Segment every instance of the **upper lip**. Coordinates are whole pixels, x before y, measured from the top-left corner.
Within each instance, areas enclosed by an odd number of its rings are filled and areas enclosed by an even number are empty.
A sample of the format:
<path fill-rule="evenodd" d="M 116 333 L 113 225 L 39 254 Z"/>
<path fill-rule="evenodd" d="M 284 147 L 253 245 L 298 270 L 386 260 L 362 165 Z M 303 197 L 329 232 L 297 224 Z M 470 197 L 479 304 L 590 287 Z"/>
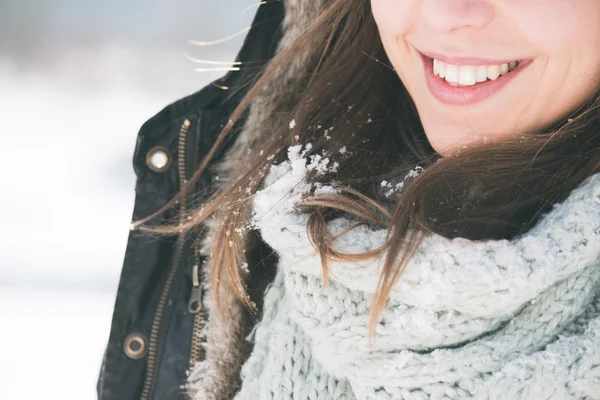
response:
<path fill-rule="evenodd" d="M 421 54 L 429 58 L 436 59 L 445 63 L 448 64 L 460 66 L 465 65 L 477 66 L 478 65 L 499 65 L 512 62 L 518 60 L 523 61 L 523 59 L 516 58 L 508 59 L 488 59 L 477 57 L 467 57 L 447 55 L 435 52 L 423 51 L 418 50 Z"/>

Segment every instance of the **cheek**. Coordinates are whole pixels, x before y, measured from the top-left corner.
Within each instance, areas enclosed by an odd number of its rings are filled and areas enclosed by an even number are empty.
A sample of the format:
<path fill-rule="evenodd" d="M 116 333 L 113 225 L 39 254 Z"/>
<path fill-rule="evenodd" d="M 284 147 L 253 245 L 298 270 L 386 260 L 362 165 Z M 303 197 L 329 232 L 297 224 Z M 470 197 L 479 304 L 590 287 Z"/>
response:
<path fill-rule="evenodd" d="M 530 0 L 522 2 L 520 12 L 512 14 L 513 20 L 519 22 L 516 31 L 521 32 L 523 38 L 535 48 L 544 61 L 544 66 L 541 72 L 541 83 L 538 89 L 538 102 L 546 111 L 543 115 L 548 117 L 564 115 L 595 93 L 600 78 L 600 0 L 545 0 L 544 4 Z M 539 18 L 524 18 L 536 14 Z M 554 100 L 548 105 L 548 97 Z"/>
<path fill-rule="evenodd" d="M 513 29 L 521 36 L 523 41 L 527 43 L 533 48 L 544 54 L 550 55 L 568 51 L 576 53 L 577 49 L 592 43 L 596 46 L 600 41 L 600 1 L 596 0 L 504 0 L 507 19 L 513 23 Z"/>
<path fill-rule="evenodd" d="M 382 37 L 388 40 L 401 36 L 407 32 L 411 24 L 411 15 L 415 15 L 412 11 L 420 0 L 404 0 L 400 1 L 394 0 L 371 0 L 371 7 L 374 18 Z"/>
<path fill-rule="evenodd" d="M 405 45 L 405 38 L 413 29 L 416 25 L 415 22 L 418 21 L 418 13 L 420 0 L 371 0 L 372 13 L 377 26 L 382 43 L 389 60 L 398 75 L 404 82 L 410 92 L 410 86 L 411 76 L 406 75 L 412 70 L 408 66 L 411 57 L 407 57 L 408 53 L 408 49 Z"/>

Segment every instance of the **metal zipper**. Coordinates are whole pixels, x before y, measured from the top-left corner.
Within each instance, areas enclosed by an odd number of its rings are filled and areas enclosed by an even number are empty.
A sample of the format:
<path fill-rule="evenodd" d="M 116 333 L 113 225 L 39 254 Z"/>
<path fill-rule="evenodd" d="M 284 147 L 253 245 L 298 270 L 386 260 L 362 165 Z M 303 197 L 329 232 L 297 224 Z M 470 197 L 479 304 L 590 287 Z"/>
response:
<path fill-rule="evenodd" d="M 203 309 L 202 301 L 203 295 L 203 288 L 201 287 L 200 270 L 202 266 L 200 256 L 200 248 L 202 236 L 203 235 L 199 234 L 195 239 L 193 253 L 194 251 L 194 264 L 192 268 L 192 287 L 188 304 L 188 310 L 193 316 L 193 323 L 189 357 L 189 369 L 193 368 L 202 357 L 201 334 L 204 324 L 205 313 Z M 189 169 L 187 170 L 188 176 L 192 176 L 196 167 L 196 159 L 197 153 L 196 144 L 197 136 L 191 134 L 188 138 L 186 151 Z M 200 126 L 201 116 L 202 110 L 199 110 L 198 129 Z"/>
<path fill-rule="evenodd" d="M 194 367 L 196 363 L 200 360 L 203 354 L 203 350 L 201 346 L 202 340 L 201 335 L 205 320 L 205 314 L 202 303 L 203 297 L 203 289 L 201 285 L 200 272 L 202 265 L 201 263 L 200 250 L 202 234 L 198 233 L 194 243 L 194 264 L 192 268 L 192 288 L 188 304 L 188 310 L 193 316 L 193 323 L 188 365 L 190 370 Z M 196 144 L 196 136 L 192 136 L 188 148 L 188 159 L 191 159 L 192 167 L 195 168 L 196 162 L 195 158 L 197 153 Z M 194 173 L 193 169 L 190 172 L 190 176 Z"/>
<path fill-rule="evenodd" d="M 199 276 L 200 270 L 199 244 L 200 239 L 198 238 L 194 246 L 195 262 L 192 271 L 192 289 L 188 305 L 188 309 L 190 313 L 194 314 L 189 363 L 189 368 L 193 368 L 196 363 L 200 360 L 201 354 L 201 333 L 204 323 L 204 311 L 202 307 L 202 298 L 203 294 Z"/>
<path fill-rule="evenodd" d="M 181 234 L 177 239 L 175 246 L 175 251 L 171 266 L 161 294 L 159 300 L 153 320 L 148 344 L 147 363 L 146 374 L 141 396 L 141 400 L 148 400 L 153 382 L 156 365 L 156 355 L 158 339 L 158 335 L 162 318 L 168 295 L 174 279 L 176 271 L 180 262 L 182 252 L 185 241 L 185 235 Z M 185 165 L 185 149 L 188 130 L 191 124 L 187 118 L 181 125 L 178 140 L 178 172 L 179 186 L 180 190 L 187 183 Z M 187 203 L 187 194 L 184 194 L 179 201 L 180 206 L 179 211 L 180 217 L 183 217 Z"/>

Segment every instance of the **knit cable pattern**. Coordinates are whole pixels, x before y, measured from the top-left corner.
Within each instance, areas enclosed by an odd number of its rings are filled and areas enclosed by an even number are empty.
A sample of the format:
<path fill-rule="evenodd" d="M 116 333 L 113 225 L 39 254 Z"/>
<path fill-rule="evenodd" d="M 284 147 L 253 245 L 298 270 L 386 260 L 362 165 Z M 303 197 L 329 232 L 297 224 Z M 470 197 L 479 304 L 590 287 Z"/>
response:
<path fill-rule="evenodd" d="M 265 188 L 255 196 L 255 220 L 264 240 L 279 253 L 278 277 L 266 293 L 263 319 L 254 332 L 254 350 L 242 371 L 242 388 L 236 399 L 528 399 L 600 399 L 600 174 L 590 177 L 562 203 L 557 205 L 529 232 L 520 239 L 476 242 L 463 239 L 450 240 L 434 235 L 423 242 L 393 291 L 377 327 L 375 348 L 368 343 L 368 312 L 381 264 L 381 259 L 350 263 L 330 262 L 330 284 L 323 291 L 320 261 L 306 235 L 306 216 L 296 212 L 293 205 L 311 188 L 305 177 L 310 169 L 295 153 L 290 161 L 273 167 L 265 182 Z M 358 252 L 376 248 L 384 238 L 384 232 L 363 227 L 349 233 L 335 244 L 343 251 Z M 333 233 L 343 230 L 350 222 L 340 218 L 328 224 Z"/>

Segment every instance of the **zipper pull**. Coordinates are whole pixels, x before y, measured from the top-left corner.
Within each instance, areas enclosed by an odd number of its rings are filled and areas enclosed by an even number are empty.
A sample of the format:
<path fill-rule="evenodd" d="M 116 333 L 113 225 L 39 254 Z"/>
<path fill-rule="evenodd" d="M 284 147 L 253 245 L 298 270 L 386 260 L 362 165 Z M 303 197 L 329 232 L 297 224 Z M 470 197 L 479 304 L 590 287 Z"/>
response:
<path fill-rule="evenodd" d="M 202 289 L 199 282 L 199 268 L 198 264 L 193 265 L 192 277 L 192 281 L 193 285 L 190 297 L 188 304 L 188 309 L 190 313 L 195 314 L 199 312 L 202 308 L 202 298 L 203 296 Z"/>

